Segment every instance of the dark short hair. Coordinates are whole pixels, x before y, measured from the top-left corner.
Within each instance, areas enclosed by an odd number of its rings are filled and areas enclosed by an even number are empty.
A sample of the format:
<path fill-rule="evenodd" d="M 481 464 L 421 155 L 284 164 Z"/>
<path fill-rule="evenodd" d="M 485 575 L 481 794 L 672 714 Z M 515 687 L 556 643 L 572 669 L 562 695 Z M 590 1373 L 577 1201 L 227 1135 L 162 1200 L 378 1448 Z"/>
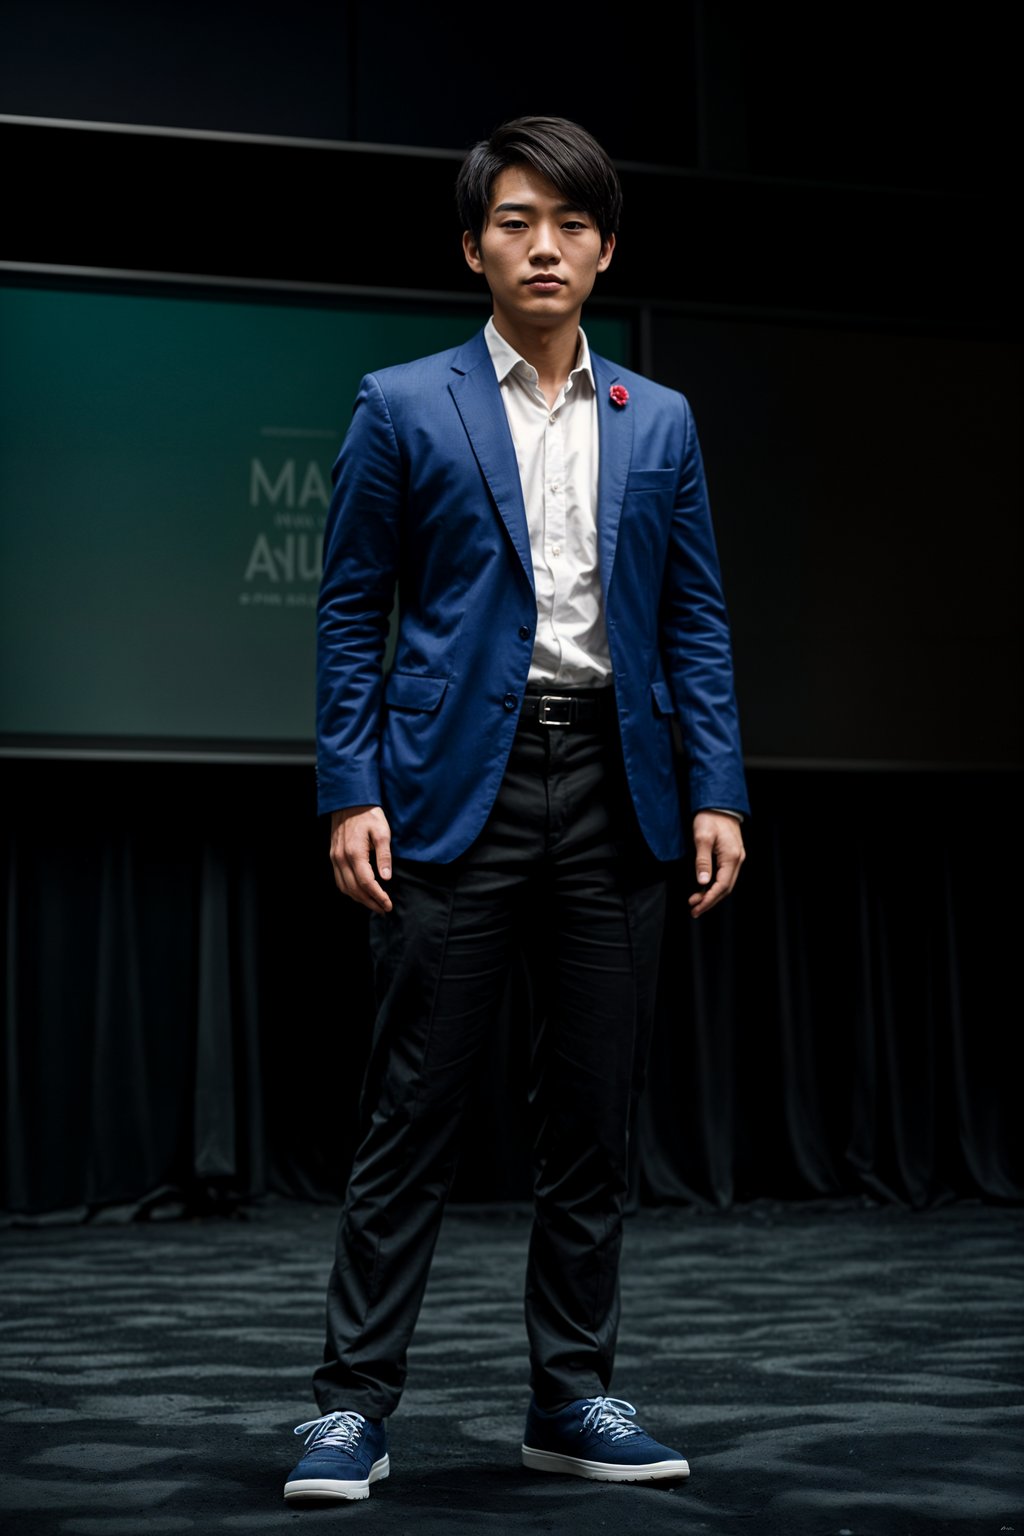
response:
<path fill-rule="evenodd" d="M 456 182 L 456 201 L 461 224 L 478 242 L 484 227 L 495 177 L 513 165 L 526 164 L 545 177 L 573 204 L 596 221 L 603 240 L 616 233 L 621 215 L 622 193 L 617 173 L 607 153 L 589 133 L 573 121 L 558 117 L 526 116 L 502 123 L 485 139 L 475 144 L 462 163 Z"/>

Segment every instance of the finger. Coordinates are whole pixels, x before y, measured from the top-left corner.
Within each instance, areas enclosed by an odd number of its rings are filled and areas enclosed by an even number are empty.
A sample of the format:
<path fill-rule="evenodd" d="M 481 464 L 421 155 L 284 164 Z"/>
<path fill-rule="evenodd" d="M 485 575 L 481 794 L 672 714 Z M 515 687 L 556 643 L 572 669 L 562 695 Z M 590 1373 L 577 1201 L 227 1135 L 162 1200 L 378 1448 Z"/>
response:
<path fill-rule="evenodd" d="M 386 892 L 372 879 L 365 883 L 361 883 L 354 877 L 342 887 L 343 893 L 358 904 L 367 908 L 375 913 L 386 914 L 392 910 L 392 903 Z"/>
<path fill-rule="evenodd" d="M 714 879 L 713 856 L 712 858 L 713 840 L 709 837 L 698 837 L 695 841 L 695 870 L 697 883 L 701 886 L 709 886 Z"/>
<path fill-rule="evenodd" d="M 343 846 L 332 847 L 331 858 L 336 886 L 342 894 L 356 902 L 378 912 L 387 912 L 391 910 L 391 900 L 376 881 L 372 867 L 364 850 L 361 858 Z"/>
<path fill-rule="evenodd" d="M 731 892 L 737 880 L 742 860 L 738 857 L 720 854 L 716 862 L 715 885 L 723 887 L 723 895 Z"/>
<path fill-rule="evenodd" d="M 343 848 L 338 844 L 331 843 L 330 857 L 335 884 L 340 892 L 345 895 L 349 895 L 349 883 L 347 878 L 348 862 Z"/>
<path fill-rule="evenodd" d="M 711 886 L 690 896 L 688 900 L 690 909 L 690 915 L 695 918 L 700 917 L 713 908 L 729 894 L 728 888 L 716 881 Z"/>
<path fill-rule="evenodd" d="M 392 903 L 390 897 L 377 881 L 373 867 L 368 857 L 364 853 L 362 856 L 348 861 L 346 872 L 347 878 L 346 893 L 358 902 L 374 911 L 389 913 L 392 909 Z"/>
<path fill-rule="evenodd" d="M 392 872 L 392 866 L 391 845 L 389 832 L 377 834 L 374 840 L 374 850 L 378 873 L 381 879 L 387 880 L 391 878 Z"/>
<path fill-rule="evenodd" d="M 742 856 L 730 857 L 726 856 L 719 859 L 713 882 L 689 896 L 688 903 L 692 917 L 698 917 L 716 905 L 731 893 L 736 883 L 743 860 Z"/>

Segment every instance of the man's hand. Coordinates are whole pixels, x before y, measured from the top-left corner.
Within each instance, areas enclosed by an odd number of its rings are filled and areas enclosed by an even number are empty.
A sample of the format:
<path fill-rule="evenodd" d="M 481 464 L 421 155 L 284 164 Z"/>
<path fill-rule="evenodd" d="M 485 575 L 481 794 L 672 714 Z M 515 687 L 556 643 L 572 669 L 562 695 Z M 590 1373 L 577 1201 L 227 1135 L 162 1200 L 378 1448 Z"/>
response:
<path fill-rule="evenodd" d="M 733 816 L 712 811 L 699 811 L 694 818 L 693 831 L 696 859 L 696 877 L 699 889 L 688 898 L 691 915 L 696 918 L 709 910 L 731 892 L 736 882 L 745 854 L 740 821 Z"/>
<path fill-rule="evenodd" d="M 330 853 L 336 883 L 340 891 L 374 913 L 389 913 L 392 909 L 391 899 L 378 881 L 390 879 L 392 872 L 389 824 L 381 808 L 372 806 L 355 806 L 332 812 Z M 376 874 L 371 859 L 371 854 L 376 864 Z"/>

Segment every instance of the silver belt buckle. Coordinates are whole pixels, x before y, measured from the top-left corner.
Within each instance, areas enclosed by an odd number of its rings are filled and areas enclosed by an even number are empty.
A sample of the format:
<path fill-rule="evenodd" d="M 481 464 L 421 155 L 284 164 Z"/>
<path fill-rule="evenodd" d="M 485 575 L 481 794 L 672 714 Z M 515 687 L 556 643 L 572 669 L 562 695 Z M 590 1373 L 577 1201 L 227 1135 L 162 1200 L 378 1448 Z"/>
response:
<path fill-rule="evenodd" d="M 539 698 L 538 711 L 538 724 L 550 727 L 567 727 L 574 723 L 576 699 L 570 696 L 544 695 Z M 552 714 L 552 707 L 564 706 L 564 711 L 561 718 Z"/>

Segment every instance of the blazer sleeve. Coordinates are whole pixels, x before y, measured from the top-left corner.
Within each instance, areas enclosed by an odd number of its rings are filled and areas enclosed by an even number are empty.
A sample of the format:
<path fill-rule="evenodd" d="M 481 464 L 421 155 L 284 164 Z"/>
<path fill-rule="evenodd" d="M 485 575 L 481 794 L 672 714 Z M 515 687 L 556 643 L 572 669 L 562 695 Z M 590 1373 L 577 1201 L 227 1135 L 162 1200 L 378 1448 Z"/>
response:
<path fill-rule="evenodd" d="M 731 637 L 697 431 L 688 401 L 680 397 L 685 415 L 684 447 L 673 512 L 661 607 L 661 647 L 688 764 L 690 810 L 726 808 L 743 813 L 749 812 L 734 682 Z"/>
<path fill-rule="evenodd" d="M 324 530 L 323 567 L 317 606 L 316 714 L 317 722 L 317 801 L 320 814 L 349 806 L 381 804 L 380 741 L 384 657 L 397 576 L 399 533 L 404 478 L 399 444 L 383 392 L 373 374 L 361 380 L 349 428 L 332 471 L 332 494 Z"/>

